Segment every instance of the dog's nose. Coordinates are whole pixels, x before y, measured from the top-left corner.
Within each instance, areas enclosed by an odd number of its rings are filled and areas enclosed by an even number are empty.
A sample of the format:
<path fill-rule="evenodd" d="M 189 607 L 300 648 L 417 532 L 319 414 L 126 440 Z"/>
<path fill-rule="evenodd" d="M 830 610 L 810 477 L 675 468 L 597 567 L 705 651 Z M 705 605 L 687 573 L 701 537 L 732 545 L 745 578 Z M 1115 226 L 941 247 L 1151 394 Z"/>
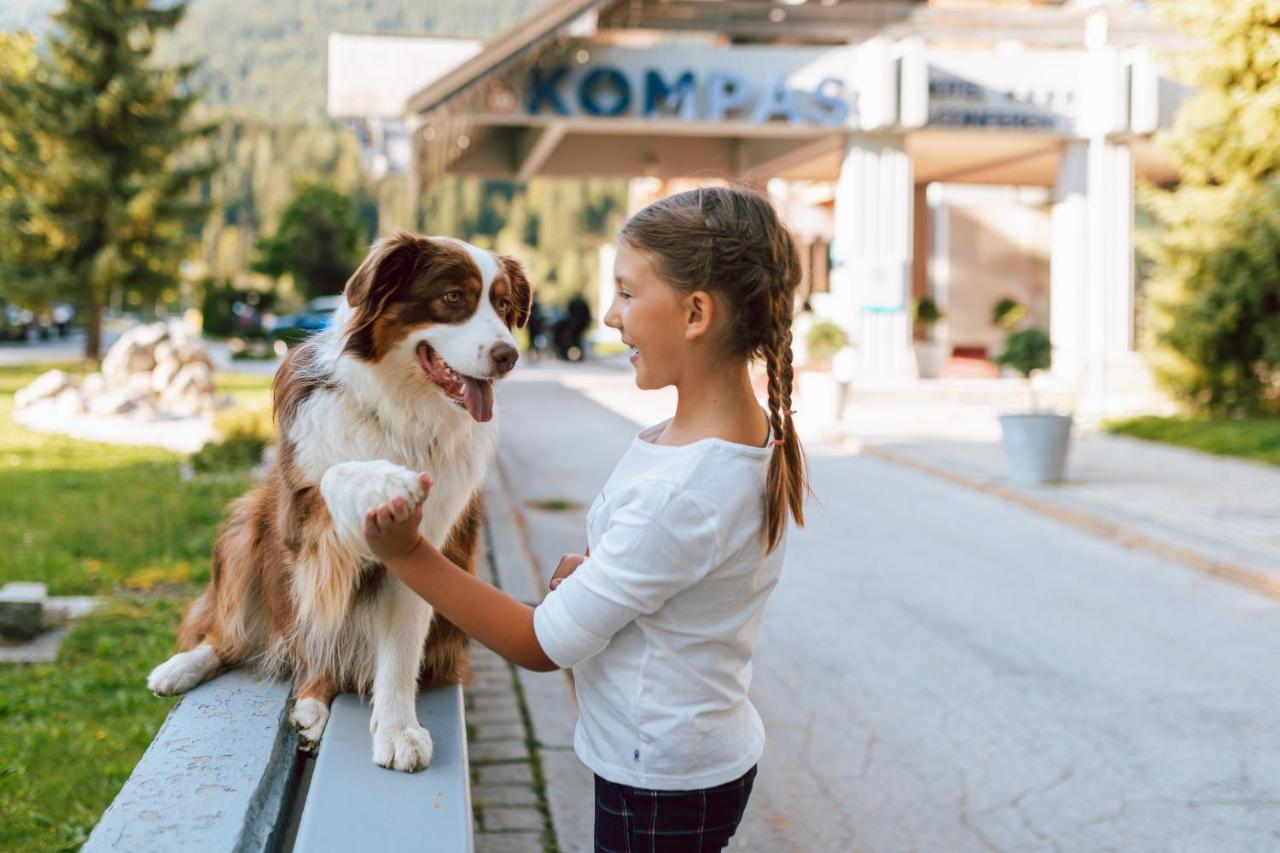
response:
<path fill-rule="evenodd" d="M 500 376 L 509 372 L 515 365 L 518 359 L 518 352 L 515 347 L 505 343 L 500 343 L 493 347 L 490 354 L 493 371 Z"/>

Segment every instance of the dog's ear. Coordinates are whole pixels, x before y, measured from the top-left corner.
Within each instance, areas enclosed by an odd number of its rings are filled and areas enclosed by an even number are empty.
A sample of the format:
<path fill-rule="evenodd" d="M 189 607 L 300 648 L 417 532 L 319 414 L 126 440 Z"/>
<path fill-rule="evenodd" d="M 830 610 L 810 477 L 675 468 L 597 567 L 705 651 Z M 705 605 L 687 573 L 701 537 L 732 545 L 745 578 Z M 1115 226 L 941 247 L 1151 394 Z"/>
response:
<path fill-rule="evenodd" d="M 512 302 L 515 307 L 514 328 L 523 328 L 528 321 L 530 315 L 532 300 L 531 286 L 520 262 L 512 256 L 503 255 L 499 258 L 512 288 Z"/>
<path fill-rule="evenodd" d="M 405 231 L 399 231 L 389 237 L 375 242 L 364 260 L 346 283 L 344 294 L 348 303 L 358 316 L 376 316 L 381 313 L 399 285 L 408 279 L 414 265 L 415 251 L 421 239 Z"/>

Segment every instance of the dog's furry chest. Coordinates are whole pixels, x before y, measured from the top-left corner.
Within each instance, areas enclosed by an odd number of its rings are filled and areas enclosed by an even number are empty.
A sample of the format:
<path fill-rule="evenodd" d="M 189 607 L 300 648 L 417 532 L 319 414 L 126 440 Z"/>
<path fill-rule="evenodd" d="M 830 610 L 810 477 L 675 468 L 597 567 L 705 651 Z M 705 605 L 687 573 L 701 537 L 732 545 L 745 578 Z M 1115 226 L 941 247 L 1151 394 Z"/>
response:
<path fill-rule="evenodd" d="M 477 490 L 482 486 L 486 468 L 496 449 L 497 435 L 496 424 L 464 421 L 432 406 L 417 412 L 410 402 L 403 411 L 384 415 L 359 405 L 339 388 L 317 394 L 308 400 L 288 432 L 302 478 L 316 484 L 332 465 L 342 462 L 382 459 L 430 474 L 435 482 L 423 509 L 422 534 L 438 548 L 443 548 L 451 528 Z"/>

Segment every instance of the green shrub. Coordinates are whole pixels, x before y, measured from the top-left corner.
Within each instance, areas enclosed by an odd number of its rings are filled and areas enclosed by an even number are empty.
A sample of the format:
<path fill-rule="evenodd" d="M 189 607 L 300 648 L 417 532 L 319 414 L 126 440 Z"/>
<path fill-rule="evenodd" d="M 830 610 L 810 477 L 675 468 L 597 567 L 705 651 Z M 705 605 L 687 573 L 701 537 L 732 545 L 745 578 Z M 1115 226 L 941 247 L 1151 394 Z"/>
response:
<path fill-rule="evenodd" d="M 1012 331 L 1027 318 L 1028 307 L 1011 297 L 1003 297 L 993 304 L 991 320 L 992 324 L 1007 331 Z"/>
<path fill-rule="evenodd" d="M 828 321 L 819 321 L 810 328 L 806 336 L 809 357 L 811 361 L 819 363 L 828 362 L 843 348 L 849 344 L 849 338 L 845 330 L 835 323 Z"/>
<path fill-rule="evenodd" d="M 914 314 L 916 324 L 928 328 L 940 321 L 945 316 L 932 297 L 923 297 L 917 301 Z"/>
<path fill-rule="evenodd" d="M 1034 371 L 1047 369 L 1051 363 L 1051 344 L 1049 336 L 1041 329 L 1029 328 L 1011 334 L 1007 339 L 1005 350 L 994 359 L 997 365 L 1010 367 L 1028 379 Z"/>

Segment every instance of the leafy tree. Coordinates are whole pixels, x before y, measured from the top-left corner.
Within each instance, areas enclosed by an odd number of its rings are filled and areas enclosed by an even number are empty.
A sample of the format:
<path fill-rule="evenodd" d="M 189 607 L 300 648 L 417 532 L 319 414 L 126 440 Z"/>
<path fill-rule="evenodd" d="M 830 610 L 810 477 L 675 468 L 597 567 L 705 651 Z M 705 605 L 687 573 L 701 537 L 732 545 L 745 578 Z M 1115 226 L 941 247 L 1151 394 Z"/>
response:
<path fill-rule="evenodd" d="M 272 236 L 260 239 L 255 247 L 261 257 L 252 267 L 257 271 L 276 277 L 290 275 L 299 291 L 307 298 L 339 293 L 359 262 L 366 237 L 360 223 L 356 204 L 351 197 L 326 184 L 303 182 L 296 186 L 293 197 L 281 215 L 278 228 Z"/>
<path fill-rule="evenodd" d="M 1176 397 L 1214 416 L 1241 415 L 1276 410 L 1280 397 L 1280 145 L 1280 44 L 1274 36 L 1280 25 L 1280 7 L 1268 0 L 1162 0 L 1161 10 L 1182 28 L 1192 45 L 1175 61 L 1175 73 L 1198 92 L 1183 105 L 1163 143 L 1179 167 L 1181 182 L 1175 190 L 1144 187 L 1140 196 L 1157 225 L 1140 236 L 1140 246 L 1152 263 L 1147 286 L 1152 305 L 1153 367 L 1160 383 Z"/>
<path fill-rule="evenodd" d="M 455 236 L 491 249 L 520 256 L 538 290 L 541 305 L 565 304 L 571 295 L 581 293 L 594 304 L 598 271 L 598 247 L 614 238 L 626 211 L 627 187 L 624 181 L 536 179 L 526 184 L 445 176 L 423 189 L 416 227 L 427 233 Z M 596 314 L 608 306 L 593 306 Z"/>
<path fill-rule="evenodd" d="M 6 213 L 22 238 L 16 252 L 10 240 L 6 267 L 18 269 L 46 294 L 62 292 L 78 300 L 87 324 L 86 357 L 96 358 L 100 350 L 100 311 L 110 293 L 127 289 L 140 295 L 145 305 L 153 305 L 163 288 L 176 283 L 178 267 L 191 240 L 191 230 L 207 213 L 207 206 L 192 198 L 192 190 L 214 172 L 214 163 L 186 157 L 191 142 L 214 132 L 214 125 L 192 125 L 188 117 L 199 96 L 186 84 L 196 65 L 159 66 L 151 59 L 157 37 L 179 24 L 185 5 L 152 8 L 149 0 L 70 0 L 56 16 L 48 53 L 24 79 L 15 74 L 0 79 L 5 104 L 20 104 L 20 118 L 27 131 L 26 142 L 3 148 L 1 173 L 18 181 L 10 186 L 18 200 Z"/>

